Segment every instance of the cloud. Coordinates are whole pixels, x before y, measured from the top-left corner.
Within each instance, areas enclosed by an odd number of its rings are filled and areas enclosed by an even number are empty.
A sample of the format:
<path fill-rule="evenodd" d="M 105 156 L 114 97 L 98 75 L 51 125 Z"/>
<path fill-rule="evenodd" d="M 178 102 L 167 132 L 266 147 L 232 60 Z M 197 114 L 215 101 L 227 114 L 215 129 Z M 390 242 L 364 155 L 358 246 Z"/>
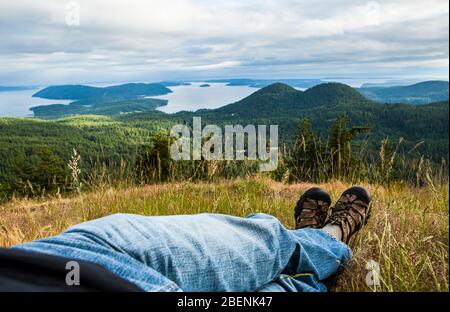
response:
<path fill-rule="evenodd" d="M 66 26 L 68 1 L 54 0 L 39 1 L 27 0 L 12 1 L 0 0 L 0 67 L 0 84 L 38 84 L 105 81 L 150 80 L 204 77 L 295 77 L 352 76 L 357 77 L 370 76 L 448 79 L 449 5 L 447 0 L 398 0 L 380 1 L 342 0 L 338 1 L 312 0 L 133 0 L 79 0 L 74 2 L 80 9 L 79 26 Z"/>

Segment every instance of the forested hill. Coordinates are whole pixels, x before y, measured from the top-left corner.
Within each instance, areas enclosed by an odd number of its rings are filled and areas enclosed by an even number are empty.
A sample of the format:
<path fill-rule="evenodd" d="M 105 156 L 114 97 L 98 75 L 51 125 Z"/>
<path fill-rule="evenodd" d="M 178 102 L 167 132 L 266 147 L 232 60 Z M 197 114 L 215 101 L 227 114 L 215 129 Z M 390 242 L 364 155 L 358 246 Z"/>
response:
<path fill-rule="evenodd" d="M 146 83 L 129 83 L 115 86 L 103 87 L 96 87 L 81 85 L 72 85 L 50 86 L 34 94 L 33 97 L 38 97 L 47 99 L 62 100 L 75 100 L 98 99 L 126 99 L 135 98 L 141 96 L 154 96 L 167 94 L 173 92 L 162 84 L 154 83 L 144 84 Z"/>
<path fill-rule="evenodd" d="M 259 90 L 246 98 L 237 102 L 214 110 L 213 114 L 223 117 L 248 118 L 256 118 L 284 117 L 292 117 L 302 113 L 306 110 L 319 108 L 330 109 L 339 106 L 356 106 L 360 108 L 377 104 L 365 98 L 352 88 L 346 85 L 338 83 L 328 83 L 319 85 L 311 88 L 305 91 L 300 91 L 281 83 L 276 83 Z"/>

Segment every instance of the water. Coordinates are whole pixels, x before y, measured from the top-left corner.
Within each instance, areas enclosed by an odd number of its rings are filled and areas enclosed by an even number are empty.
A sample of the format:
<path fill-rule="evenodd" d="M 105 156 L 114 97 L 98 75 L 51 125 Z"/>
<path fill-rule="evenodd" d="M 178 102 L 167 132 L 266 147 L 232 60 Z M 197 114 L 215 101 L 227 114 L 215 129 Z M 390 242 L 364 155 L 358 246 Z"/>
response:
<path fill-rule="evenodd" d="M 188 111 L 194 111 L 206 108 L 211 109 L 216 108 L 233 103 L 242 99 L 257 91 L 257 89 L 246 86 L 228 86 L 224 83 L 208 83 L 211 87 L 199 87 L 204 83 L 200 82 L 196 82 L 186 86 L 168 87 L 174 92 L 166 95 L 155 97 L 157 98 L 169 100 L 168 105 L 159 108 L 159 110 L 168 113 L 173 113 L 185 110 Z"/>
<path fill-rule="evenodd" d="M 41 89 L 35 89 L 33 90 L 29 90 L 5 92 L 0 92 L 0 117 L 26 117 L 33 116 L 33 112 L 29 110 L 33 106 L 56 104 L 68 104 L 73 101 L 67 100 L 50 100 L 37 98 L 33 98 L 32 95 Z"/>
<path fill-rule="evenodd" d="M 186 86 L 168 87 L 174 92 L 166 95 L 155 97 L 169 100 L 168 105 L 160 108 L 160 110 L 169 113 L 173 113 L 184 110 L 193 111 L 204 108 L 217 108 L 240 100 L 257 91 L 257 89 L 245 86 L 228 86 L 224 83 L 210 83 L 210 87 L 200 87 L 201 82 L 196 82 Z M 41 89 L 30 90 L 6 92 L 0 92 L 0 117 L 30 117 L 34 115 L 29 109 L 34 106 L 56 104 L 69 104 L 72 100 L 50 100 L 37 98 L 33 98 L 32 95 Z M 88 84 L 94 86 L 108 86 L 114 84 L 106 83 L 104 84 Z"/>

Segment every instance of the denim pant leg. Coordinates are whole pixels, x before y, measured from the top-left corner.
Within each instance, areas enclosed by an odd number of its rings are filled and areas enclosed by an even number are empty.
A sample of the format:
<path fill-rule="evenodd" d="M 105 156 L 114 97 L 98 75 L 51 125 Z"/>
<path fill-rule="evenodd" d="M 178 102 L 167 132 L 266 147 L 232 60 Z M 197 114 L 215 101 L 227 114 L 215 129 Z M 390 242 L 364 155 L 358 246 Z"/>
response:
<path fill-rule="evenodd" d="M 259 292 L 326 292 L 327 288 L 324 284 L 320 282 L 313 276 L 304 276 L 295 278 L 289 275 L 282 274 L 279 278 L 260 289 Z"/>
<path fill-rule="evenodd" d="M 95 262 L 128 280 L 134 282 L 145 290 L 222 291 L 254 291 L 263 288 L 273 281 L 279 281 L 277 285 L 284 285 L 279 274 L 289 274 L 298 272 L 316 274 L 317 278 L 325 277 L 338 267 L 337 263 L 349 257 L 348 249 L 341 248 L 342 243 L 337 242 L 325 233 L 291 231 L 284 228 L 276 218 L 262 214 L 253 215 L 247 218 L 208 214 L 187 216 L 148 217 L 124 214 L 118 214 L 77 225 L 60 235 L 14 247 L 32 251 L 48 253 L 61 256 Z M 316 246 L 312 243 L 316 236 L 321 238 L 329 244 L 315 251 Z M 301 290 L 298 288 L 292 287 L 286 290 Z M 321 254 L 320 250 L 326 250 L 325 255 Z"/>
<path fill-rule="evenodd" d="M 327 291 L 327 287 L 321 282 L 332 275 L 337 272 L 339 268 L 351 259 L 351 250 L 347 245 L 337 240 L 326 232 L 320 229 L 311 229 L 301 229 L 293 231 L 298 242 L 301 247 L 297 257 L 293 257 L 281 275 L 277 279 L 263 287 L 260 291 L 269 292 L 277 291 L 284 292 L 320 292 Z"/>

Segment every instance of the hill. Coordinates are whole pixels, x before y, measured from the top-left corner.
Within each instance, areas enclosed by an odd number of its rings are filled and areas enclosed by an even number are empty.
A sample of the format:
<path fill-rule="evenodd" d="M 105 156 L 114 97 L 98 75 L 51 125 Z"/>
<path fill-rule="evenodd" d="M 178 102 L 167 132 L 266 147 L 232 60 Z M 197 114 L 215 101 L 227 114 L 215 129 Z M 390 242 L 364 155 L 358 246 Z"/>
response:
<path fill-rule="evenodd" d="M 357 105 L 361 106 L 369 104 L 376 105 L 375 103 L 366 99 L 352 88 L 343 84 L 337 83 L 328 83 L 315 86 L 305 91 L 300 91 L 288 85 L 281 83 L 275 83 L 259 90 L 244 99 L 226 106 L 213 110 L 204 112 L 209 113 L 215 116 L 239 118 L 263 118 L 272 117 L 276 118 L 294 116 L 300 114 L 305 110 L 311 109 L 315 109 L 320 107 L 327 108 L 335 107 L 339 105 Z"/>
<path fill-rule="evenodd" d="M 33 97 L 37 97 L 56 100 L 87 100 L 85 99 L 107 101 L 114 99 L 127 99 L 146 96 L 154 96 L 167 94 L 173 92 L 165 86 L 161 84 L 152 83 L 148 84 L 142 83 L 129 83 L 115 86 L 103 87 L 104 88 L 80 85 L 72 85 L 50 86 L 34 94 Z"/>
<path fill-rule="evenodd" d="M 449 97 L 449 81 L 427 81 L 411 85 L 405 86 L 379 87 L 370 87 L 360 88 L 359 91 L 360 92 L 367 97 L 375 101 L 385 103 L 407 103 L 420 105 L 440 101 L 448 101 Z"/>

